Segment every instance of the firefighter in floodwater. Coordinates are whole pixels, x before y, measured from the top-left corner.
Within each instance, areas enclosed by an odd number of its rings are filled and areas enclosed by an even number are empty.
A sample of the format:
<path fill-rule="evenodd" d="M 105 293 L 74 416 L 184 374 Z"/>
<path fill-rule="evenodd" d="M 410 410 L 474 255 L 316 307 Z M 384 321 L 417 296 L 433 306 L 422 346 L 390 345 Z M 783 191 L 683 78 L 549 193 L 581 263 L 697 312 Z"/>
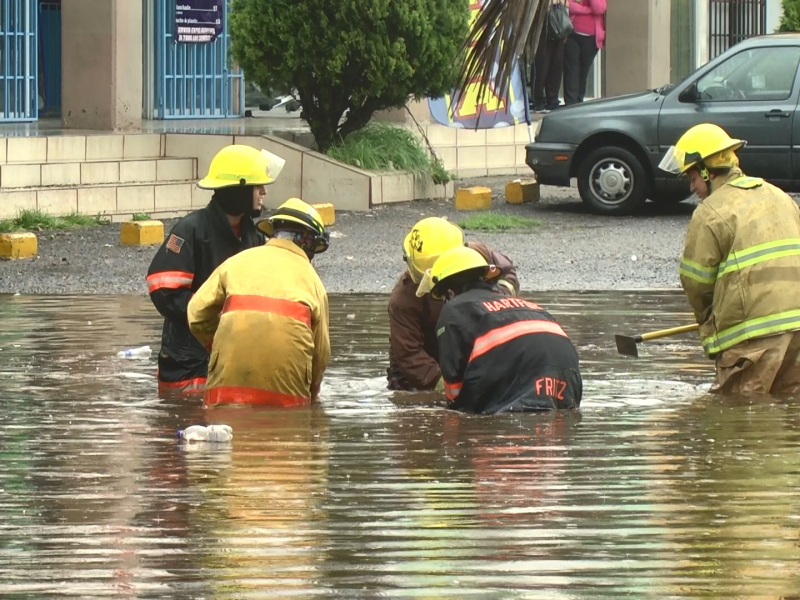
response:
<path fill-rule="evenodd" d="M 711 391 L 751 393 L 795 393 L 800 391 L 800 210 L 794 200 L 778 188 L 759 178 L 745 176 L 739 166 L 736 151 L 745 146 L 746 141 L 732 138 L 718 125 L 707 123 L 690 128 L 667 153 L 660 164 L 660 169 L 690 178 L 692 190 L 703 200 L 692 215 L 679 268 L 681 283 L 698 322 L 703 346 L 708 355 L 716 360 L 716 379 Z"/>
<path fill-rule="evenodd" d="M 328 250 L 329 237 L 319 213 L 311 206 L 296 197 L 283 203 L 268 219 L 259 222 L 259 226 L 270 238 L 266 245 L 244 251 L 222 264 L 199 289 L 188 305 L 188 321 L 191 331 L 204 346 L 211 347 L 211 357 L 204 397 L 205 405 L 244 404 L 283 407 L 307 406 L 318 399 L 322 380 L 330 355 L 328 300 L 326 291 L 311 262 L 314 256 Z"/>
<path fill-rule="evenodd" d="M 207 376 L 209 354 L 190 332 L 187 317 L 187 307 L 193 295 L 220 264 L 240 251 L 263 245 L 266 238 L 256 228 L 252 217 L 260 215 L 265 186 L 275 182 L 285 162 L 276 155 L 244 145 L 231 145 L 220 150 L 211 163 L 207 176 L 197 183 L 199 188 L 213 190 L 213 197 L 205 208 L 192 212 L 178 221 L 152 260 L 146 277 L 151 300 L 164 319 L 161 348 L 158 358 L 158 373 L 159 393 L 193 394 L 202 392 Z"/>
<path fill-rule="evenodd" d="M 390 344 L 388 376 L 388 388 L 394 390 L 423 390 L 442 389 L 441 371 L 438 364 L 439 352 L 436 336 L 436 324 L 444 303 L 432 299 L 429 295 L 418 296 L 417 290 L 425 272 L 430 269 L 440 255 L 451 248 L 464 246 L 464 235 L 459 227 L 443 218 L 430 217 L 418 221 L 404 239 L 403 247 L 406 270 L 399 278 L 391 294 L 388 308 L 390 323 Z M 516 296 L 519 292 L 519 283 L 514 266 L 508 257 L 478 241 L 470 241 L 465 245 L 478 251 L 492 266 L 486 277 L 496 282 L 498 290 L 509 296 Z"/>
<path fill-rule="evenodd" d="M 490 266 L 482 255 L 471 248 L 457 247 L 442 254 L 420 283 L 419 293 L 428 293 L 445 301 L 436 329 L 439 347 L 439 360 L 449 407 L 461 411 L 486 414 L 578 408 L 582 397 L 582 383 L 577 352 L 565 332 L 552 316 L 541 307 L 526 300 L 501 294 L 496 283 L 485 280 Z"/>

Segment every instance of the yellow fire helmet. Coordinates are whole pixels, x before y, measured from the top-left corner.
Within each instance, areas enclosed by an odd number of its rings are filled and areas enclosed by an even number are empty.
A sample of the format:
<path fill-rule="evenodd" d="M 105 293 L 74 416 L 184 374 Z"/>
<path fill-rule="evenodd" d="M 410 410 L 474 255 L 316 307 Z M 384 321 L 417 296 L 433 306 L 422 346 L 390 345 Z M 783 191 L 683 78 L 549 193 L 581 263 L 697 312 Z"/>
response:
<path fill-rule="evenodd" d="M 453 247 L 464 246 L 464 237 L 461 229 L 444 218 L 436 217 L 430 217 L 421 220 L 415 224 L 404 240 L 403 245 L 404 253 L 403 258 L 413 282 L 418 285 L 423 278 L 426 271 L 432 267 L 438 257 Z"/>
<path fill-rule="evenodd" d="M 660 169 L 677 175 L 684 174 L 693 167 L 699 168 L 705 179 L 707 179 L 707 168 L 732 168 L 739 165 L 735 152 L 746 145 L 746 141 L 732 138 L 719 126 L 709 123 L 704 123 L 695 126 L 686 131 L 675 146 L 670 147 L 659 165 Z"/>
<path fill-rule="evenodd" d="M 418 296 L 423 295 L 429 291 L 434 299 L 442 299 L 448 279 L 455 276 L 473 272 L 483 277 L 487 274 L 491 267 L 484 257 L 477 251 L 465 246 L 459 246 L 446 251 L 437 259 L 432 268 L 428 270 L 417 291 Z M 427 291 L 422 288 L 427 285 L 431 285 Z"/>
<path fill-rule="evenodd" d="M 268 185 L 275 181 L 283 168 L 285 161 L 279 157 L 265 150 L 258 150 L 250 146 L 242 145 L 231 145 L 221 149 L 216 155 L 211 162 L 207 176 L 198 182 L 197 186 L 203 189 L 211 190 L 242 185 L 243 186 Z"/>
<path fill-rule="evenodd" d="M 325 231 L 323 220 L 315 208 L 298 198 L 290 198 L 276 209 L 271 216 L 258 222 L 257 227 L 269 237 L 274 237 L 274 220 L 294 222 L 309 229 L 315 234 L 315 253 L 319 254 L 324 252 L 328 249 L 330 242 L 329 232 Z"/>

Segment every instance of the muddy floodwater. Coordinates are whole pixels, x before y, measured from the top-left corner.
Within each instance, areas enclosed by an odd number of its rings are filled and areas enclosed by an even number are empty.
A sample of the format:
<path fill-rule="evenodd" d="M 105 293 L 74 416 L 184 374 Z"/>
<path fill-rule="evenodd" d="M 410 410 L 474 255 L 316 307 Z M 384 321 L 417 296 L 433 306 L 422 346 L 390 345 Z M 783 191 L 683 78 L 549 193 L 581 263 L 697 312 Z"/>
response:
<path fill-rule="evenodd" d="M 318 407 L 285 412 L 239 408 L 203 409 L 197 401 L 158 399 L 154 360 L 117 360 L 116 351 L 148 344 L 158 351 L 160 320 L 147 298 L 128 296 L 59 297 L 1 296 L 0 307 L 0 598 L 509 598 L 575 599 L 594 598 L 798 598 L 800 594 L 800 410 L 795 402 L 722 398 L 706 394 L 713 370 L 692 335 L 642 345 L 638 360 L 618 356 L 612 337 L 690 323 L 685 302 L 677 292 L 551 294 L 530 296 L 557 316 L 579 350 L 585 384 L 582 410 L 570 414 L 471 416 L 446 411 L 442 395 L 386 392 L 388 326 L 385 296 L 331 297 L 332 358 Z M 229 449 L 179 444 L 176 429 L 210 421 L 230 424 L 235 437 Z"/>

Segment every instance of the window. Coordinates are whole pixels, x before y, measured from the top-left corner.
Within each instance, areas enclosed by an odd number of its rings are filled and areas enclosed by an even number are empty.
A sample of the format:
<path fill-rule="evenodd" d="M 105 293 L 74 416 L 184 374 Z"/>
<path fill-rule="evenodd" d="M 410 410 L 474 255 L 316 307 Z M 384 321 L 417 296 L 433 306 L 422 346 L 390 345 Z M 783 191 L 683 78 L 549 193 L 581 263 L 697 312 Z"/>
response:
<path fill-rule="evenodd" d="M 720 64 L 698 80 L 697 84 L 698 96 L 701 101 L 768 101 L 785 100 L 791 96 L 800 57 L 800 47 L 786 46 L 785 47 L 759 48 L 742 51 Z"/>

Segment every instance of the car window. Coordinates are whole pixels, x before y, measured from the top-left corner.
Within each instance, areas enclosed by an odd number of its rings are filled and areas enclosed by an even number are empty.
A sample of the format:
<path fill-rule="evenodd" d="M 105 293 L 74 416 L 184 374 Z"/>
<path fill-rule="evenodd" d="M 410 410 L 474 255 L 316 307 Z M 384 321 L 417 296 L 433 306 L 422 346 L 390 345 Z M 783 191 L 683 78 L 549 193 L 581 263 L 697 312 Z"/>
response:
<path fill-rule="evenodd" d="M 740 52 L 717 66 L 697 81 L 699 101 L 746 101 L 761 100 L 768 101 L 785 100 L 791 96 L 800 57 L 800 47 L 786 46 L 785 47 L 755 48 Z"/>

